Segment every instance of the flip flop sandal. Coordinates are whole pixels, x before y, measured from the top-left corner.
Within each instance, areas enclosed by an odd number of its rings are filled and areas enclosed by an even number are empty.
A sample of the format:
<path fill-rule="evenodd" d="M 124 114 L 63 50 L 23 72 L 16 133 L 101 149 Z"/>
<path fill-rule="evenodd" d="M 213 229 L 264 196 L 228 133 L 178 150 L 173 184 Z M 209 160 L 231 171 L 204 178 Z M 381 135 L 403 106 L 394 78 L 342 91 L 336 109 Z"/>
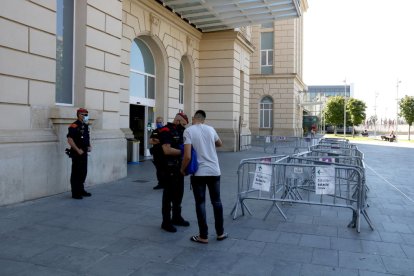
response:
<path fill-rule="evenodd" d="M 224 240 L 224 239 L 228 238 L 229 234 L 228 236 L 228 233 L 224 233 L 220 236 L 217 236 L 217 240 L 220 241 Z"/>
<path fill-rule="evenodd" d="M 190 238 L 191 241 L 204 244 L 208 244 L 208 241 L 201 240 L 201 238 L 197 235 L 193 236 Z"/>

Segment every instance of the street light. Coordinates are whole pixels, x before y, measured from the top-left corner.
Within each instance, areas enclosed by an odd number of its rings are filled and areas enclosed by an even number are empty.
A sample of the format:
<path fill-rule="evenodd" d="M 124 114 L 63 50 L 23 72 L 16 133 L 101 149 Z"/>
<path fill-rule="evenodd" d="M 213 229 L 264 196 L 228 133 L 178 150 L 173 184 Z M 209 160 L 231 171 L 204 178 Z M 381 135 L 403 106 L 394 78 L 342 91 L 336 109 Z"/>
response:
<path fill-rule="evenodd" d="M 401 81 L 397 79 L 397 83 L 396 88 L 397 88 L 396 90 L 397 94 L 396 103 L 397 103 L 396 108 L 396 122 L 395 131 L 395 135 L 397 135 L 398 129 L 398 99 L 399 85 L 401 82 Z"/>
<path fill-rule="evenodd" d="M 346 89 L 347 91 L 346 86 L 346 78 L 344 81 L 344 124 L 343 128 L 344 126 L 343 133 L 345 139 L 346 136 L 346 93 L 347 93 Z"/>
<path fill-rule="evenodd" d="M 377 127 L 376 127 L 378 119 L 377 121 L 377 115 L 376 111 L 377 105 L 377 100 L 378 94 L 379 93 L 375 92 L 375 98 L 374 113 L 375 118 L 374 123 L 374 140 L 376 137 L 376 131 Z"/>

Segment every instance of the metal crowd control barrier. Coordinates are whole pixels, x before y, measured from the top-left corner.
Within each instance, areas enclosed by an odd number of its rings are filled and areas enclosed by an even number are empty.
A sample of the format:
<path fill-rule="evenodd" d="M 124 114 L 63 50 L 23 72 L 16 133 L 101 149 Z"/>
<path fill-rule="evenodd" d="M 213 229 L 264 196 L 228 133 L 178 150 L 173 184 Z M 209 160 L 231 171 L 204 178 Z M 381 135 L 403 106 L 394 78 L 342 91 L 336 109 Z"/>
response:
<path fill-rule="evenodd" d="M 275 154 L 279 151 L 284 151 L 284 153 L 288 152 L 289 153 L 298 153 L 299 151 L 299 137 L 274 136 L 267 136 L 266 139 L 266 144 L 263 150 L 267 153 Z"/>
<path fill-rule="evenodd" d="M 366 210 L 366 191 L 364 177 L 360 167 L 356 165 L 344 165 L 337 163 L 292 156 L 288 157 L 279 156 L 270 160 L 261 158 L 245 159 L 241 161 L 238 170 L 238 190 L 237 201 L 232 211 L 233 219 L 236 219 L 239 208 L 243 216 L 246 211 L 252 214 L 244 201 L 249 200 L 270 201 L 272 203 L 264 218 L 265 220 L 275 207 L 286 220 L 287 218 L 282 209 L 280 208 L 279 203 L 294 203 L 348 208 L 353 211 L 352 221 L 348 225 L 348 227 L 355 227 L 358 233 L 360 231 L 361 215 L 363 216 L 371 228 L 374 229 Z"/>
<path fill-rule="evenodd" d="M 342 145 L 322 144 L 318 144 L 318 145 L 310 147 L 310 151 L 320 152 L 324 152 L 328 153 L 332 155 L 347 156 L 351 156 L 360 157 L 362 160 L 364 156 L 362 152 L 358 150 L 358 149 L 355 145 L 351 144 L 347 145 Z"/>
<path fill-rule="evenodd" d="M 320 138 L 310 137 L 303 137 L 298 139 L 298 146 L 299 148 L 309 150 L 310 148 L 311 147 L 316 145 L 319 144 L 321 139 Z"/>
<path fill-rule="evenodd" d="M 353 188 L 360 189 L 364 189 L 364 191 L 354 190 L 353 193 L 353 197 L 356 197 L 356 193 L 362 193 L 361 203 L 361 207 L 364 211 L 368 207 L 367 200 L 367 194 L 369 190 L 368 186 L 366 185 L 365 168 L 365 164 L 363 161 L 363 159 L 357 156 L 343 156 L 328 154 L 325 152 L 318 152 L 312 151 L 299 154 L 291 157 L 291 160 L 295 160 L 295 163 L 301 163 L 325 162 L 342 166 L 347 166 L 352 167 L 356 169 L 360 172 L 362 180 L 363 185 L 358 185 Z M 355 222 L 356 216 L 354 213 L 353 220 L 349 225 L 349 227 L 355 227 Z M 352 173 L 346 176 L 351 179 L 356 176 Z"/>
<path fill-rule="evenodd" d="M 248 135 L 241 135 L 241 150 L 246 150 L 251 148 L 262 149 L 265 153 L 272 154 L 294 154 L 299 152 L 302 150 L 307 151 L 313 146 L 318 145 L 320 138 L 302 137 L 275 136 Z"/>

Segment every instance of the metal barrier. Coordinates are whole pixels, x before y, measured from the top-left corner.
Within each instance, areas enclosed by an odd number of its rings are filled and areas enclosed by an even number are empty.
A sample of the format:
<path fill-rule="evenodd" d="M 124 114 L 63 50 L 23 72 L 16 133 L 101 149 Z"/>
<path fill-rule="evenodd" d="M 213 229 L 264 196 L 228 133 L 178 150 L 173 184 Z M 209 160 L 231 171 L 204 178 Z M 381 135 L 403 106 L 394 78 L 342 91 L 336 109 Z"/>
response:
<path fill-rule="evenodd" d="M 245 159 L 241 161 L 238 170 L 238 191 L 237 200 L 232 211 L 233 219 L 237 218 L 238 209 L 244 216 L 245 210 L 252 214 L 244 201 L 249 200 L 270 201 L 272 203 L 264 218 L 265 220 L 275 207 L 286 220 L 287 218 L 278 203 L 294 203 L 348 208 L 353 211 L 352 220 L 347 227 L 355 227 L 359 233 L 361 214 L 372 229 L 374 229 L 367 212 L 365 179 L 362 166 L 319 160 L 312 160 L 317 157 L 279 156 L 270 160 L 265 158 Z M 343 159 L 352 160 L 348 156 Z M 342 157 L 334 157 L 339 159 Z"/>
<path fill-rule="evenodd" d="M 275 136 L 274 136 L 268 136 L 267 139 L 267 144 L 263 150 L 267 153 L 275 154 L 279 151 L 283 151 L 285 153 L 297 153 L 299 152 L 298 141 L 298 137 Z"/>
<path fill-rule="evenodd" d="M 331 154 L 332 156 L 336 155 L 339 156 L 354 156 L 363 159 L 364 156 L 362 152 L 358 150 L 356 146 L 351 144 L 347 145 L 342 145 L 322 144 L 318 144 L 318 145 L 310 147 L 310 151 L 319 152 L 325 152 Z"/>
<path fill-rule="evenodd" d="M 251 148 L 256 149 L 263 149 L 263 152 L 270 154 L 294 154 L 300 152 L 301 150 L 308 151 L 310 147 L 318 144 L 320 139 L 321 138 L 301 137 L 277 136 L 246 135 L 241 135 L 241 150 L 246 150 Z"/>

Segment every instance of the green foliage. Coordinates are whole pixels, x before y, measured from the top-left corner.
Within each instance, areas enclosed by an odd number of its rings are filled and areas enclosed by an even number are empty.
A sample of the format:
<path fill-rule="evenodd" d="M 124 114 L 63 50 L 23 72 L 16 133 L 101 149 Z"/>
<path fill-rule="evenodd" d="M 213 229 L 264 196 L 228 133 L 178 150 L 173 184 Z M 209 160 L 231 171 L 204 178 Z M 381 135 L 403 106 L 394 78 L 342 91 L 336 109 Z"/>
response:
<path fill-rule="evenodd" d="M 323 111 L 325 120 L 327 124 L 336 125 L 334 126 L 343 125 L 344 117 L 344 97 L 340 96 L 335 96 L 329 98 Z"/>
<path fill-rule="evenodd" d="M 400 114 L 406 121 L 409 126 L 408 140 L 410 140 L 410 136 L 411 126 L 414 121 L 414 97 L 412 96 L 408 96 L 406 95 L 399 103 L 400 110 Z"/>
<path fill-rule="evenodd" d="M 414 97 L 412 96 L 407 96 L 407 95 L 399 101 L 400 112 L 400 116 L 402 116 L 405 120 L 410 127 L 414 121 Z"/>
<path fill-rule="evenodd" d="M 366 112 L 365 114 L 366 108 L 366 104 L 362 101 L 354 98 L 350 98 L 347 102 L 347 115 L 350 114 L 350 121 L 353 126 L 355 126 L 359 125 L 365 121 L 366 117 Z"/>
<path fill-rule="evenodd" d="M 336 126 L 343 125 L 344 115 L 344 96 L 336 96 L 329 98 L 323 112 L 324 112 L 325 119 L 327 124 L 331 124 Z M 366 105 L 363 101 L 353 98 L 351 98 L 346 100 L 346 124 L 355 126 L 363 123 L 366 118 Z"/>
<path fill-rule="evenodd" d="M 337 126 L 343 125 L 344 121 L 344 107 L 345 101 L 343 96 L 337 96 L 329 98 L 325 107 L 323 111 L 326 123 Z M 366 105 L 363 101 L 353 98 L 349 98 L 346 102 L 346 125 L 348 126 L 352 125 L 353 126 L 360 125 L 365 120 L 366 116 L 365 109 L 366 111 Z M 354 136 L 354 129 L 353 134 Z"/>

